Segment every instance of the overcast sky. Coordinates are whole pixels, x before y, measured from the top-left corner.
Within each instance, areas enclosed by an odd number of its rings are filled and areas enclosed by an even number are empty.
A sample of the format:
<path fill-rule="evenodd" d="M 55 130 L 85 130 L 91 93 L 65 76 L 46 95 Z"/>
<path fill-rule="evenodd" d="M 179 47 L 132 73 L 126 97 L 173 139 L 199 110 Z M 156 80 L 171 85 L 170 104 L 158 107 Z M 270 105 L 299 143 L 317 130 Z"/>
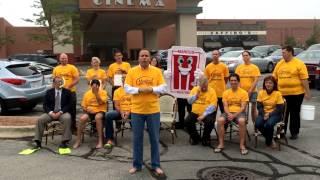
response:
<path fill-rule="evenodd" d="M 320 19 L 320 0 L 204 0 L 198 5 L 203 7 L 203 13 L 198 15 L 197 18 L 214 19 L 315 19 L 313 18 Z M 31 18 L 35 10 L 30 7 L 33 3 L 34 0 L 0 0 L 0 17 L 4 17 L 10 23 L 15 26 L 29 26 L 33 24 L 24 22 L 21 18 Z"/>

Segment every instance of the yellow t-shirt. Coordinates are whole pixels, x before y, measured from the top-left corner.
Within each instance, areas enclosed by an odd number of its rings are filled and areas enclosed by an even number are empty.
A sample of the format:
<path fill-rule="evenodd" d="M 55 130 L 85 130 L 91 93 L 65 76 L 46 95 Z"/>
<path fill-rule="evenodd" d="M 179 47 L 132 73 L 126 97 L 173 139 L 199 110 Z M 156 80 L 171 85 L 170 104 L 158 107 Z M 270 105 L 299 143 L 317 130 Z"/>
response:
<path fill-rule="evenodd" d="M 64 81 L 64 86 L 62 87 L 67 88 L 73 82 L 76 77 L 79 77 L 79 72 L 77 68 L 73 65 L 69 64 L 65 65 L 58 65 L 58 66 L 54 68 L 53 73 L 53 77 L 62 77 Z M 70 91 L 75 92 L 76 90 L 76 86 L 73 86 L 70 90 Z"/>
<path fill-rule="evenodd" d="M 280 92 L 278 91 L 274 91 L 270 94 L 271 95 L 267 94 L 266 90 L 260 90 L 258 94 L 257 101 L 262 103 L 264 108 L 264 112 L 267 113 L 269 113 L 275 110 L 277 104 L 282 104 L 284 103 L 283 98 Z"/>
<path fill-rule="evenodd" d="M 114 76 L 117 72 L 118 71 L 120 70 L 128 72 L 131 67 L 129 63 L 125 62 L 123 62 L 120 64 L 119 64 L 115 62 L 116 63 L 112 63 L 109 67 L 107 71 L 107 75 L 109 78 L 113 78 Z"/>
<path fill-rule="evenodd" d="M 215 90 L 212 88 L 208 87 L 208 90 L 205 92 L 201 92 L 199 86 L 197 86 L 193 88 L 190 93 L 190 96 L 196 95 L 198 91 L 200 91 L 199 95 L 197 99 L 192 105 L 192 112 L 198 115 L 202 115 L 205 111 L 208 106 L 210 105 L 217 106 L 217 98 Z"/>
<path fill-rule="evenodd" d="M 100 80 L 102 82 L 107 78 L 106 73 L 104 70 L 99 68 L 100 69 L 96 70 L 92 68 L 91 68 L 87 70 L 86 74 L 86 78 L 89 82 L 90 81 L 94 79 Z"/>
<path fill-rule="evenodd" d="M 261 75 L 260 72 L 259 68 L 255 65 L 251 63 L 251 64 L 248 65 L 244 64 L 239 65 L 236 69 L 235 73 L 239 75 L 240 77 L 240 87 L 248 92 L 252 85 L 256 77 L 258 77 Z M 256 91 L 256 88 L 253 90 Z"/>
<path fill-rule="evenodd" d="M 219 62 L 218 64 L 211 63 L 206 66 L 204 74 L 208 79 L 209 83 L 209 87 L 213 88 L 215 90 L 217 97 L 221 98 L 223 93 L 226 89 L 226 85 L 225 78 L 229 76 L 229 71 L 227 66 L 223 63 Z"/>
<path fill-rule="evenodd" d="M 288 62 L 287 62 L 283 59 L 278 63 L 277 64 L 273 72 L 273 76 L 278 80 L 278 86 L 279 90 L 282 94 L 283 95 L 294 95 L 303 94 L 304 92 L 304 88 L 302 83 L 301 80 L 305 80 L 308 79 L 308 72 L 306 66 L 303 61 L 299 59 L 294 57 L 293 59 Z"/>
<path fill-rule="evenodd" d="M 131 95 L 126 93 L 123 87 L 119 87 L 119 88 L 115 90 L 113 98 L 114 101 L 119 101 L 120 106 L 120 110 L 123 111 L 129 111 L 130 113 L 131 109 Z"/>
<path fill-rule="evenodd" d="M 244 89 L 240 88 L 238 88 L 235 92 L 230 89 L 226 90 L 223 94 L 223 98 L 222 99 L 224 103 L 225 101 L 228 105 L 229 112 L 235 113 L 240 112 L 241 108 L 241 104 L 244 102 L 248 102 L 249 100 L 248 94 Z"/>
<path fill-rule="evenodd" d="M 99 94 L 101 99 L 104 103 L 99 105 L 95 95 L 93 93 L 91 89 L 84 94 L 83 98 L 82 103 L 81 102 L 82 107 L 91 109 L 94 113 L 101 112 L 106 112 L 107 110 L 107 95 L 106 91 L 102 90 L 99 90 Z"/>
<path fill-rule="evenodd" d="M 151 66 L 147 69 L 146 70 L 141 68 L 141 66 L 137 66 L 131 69 L 130 69 L 126 77 L 125 84 L 127 84 L 133 87 L 139 87 L 137 88 L 148 87 L 153 87 L 161 85 L 166 83 L 165 82 L 163 76 L 161 72 L 158 68 Z M 151 114 L 160 112 L 160 108 L 159 99 L 158 95 L 154 93 L 147 93 L 149 94 L 142 93 L 138 93 L 140 94 L 136 94 L 132 95 L 131 104 L 132 104 L 131 108 L 131 112 L 141 114 Z"/>

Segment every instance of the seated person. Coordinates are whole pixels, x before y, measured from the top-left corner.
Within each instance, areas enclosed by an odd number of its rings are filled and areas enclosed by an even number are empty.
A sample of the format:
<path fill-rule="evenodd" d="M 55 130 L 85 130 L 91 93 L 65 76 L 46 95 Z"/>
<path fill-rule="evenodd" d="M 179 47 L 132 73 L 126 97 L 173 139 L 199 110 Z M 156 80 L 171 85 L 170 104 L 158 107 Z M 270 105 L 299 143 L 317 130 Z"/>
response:
<path fill-rule="evenodd" d="M 105 118 L 104 125 L 105 123 L 105 135 L 107 142 L 104 146 L 106 148 L 112 148 L 113 146 L 113 142 L 114 136 L 113 138 L 114 131 L 113 124 L 113 120 L 117 121 L 122 119 L 125 120 L 130 119 L 131 103 L 131 95 L 126 93 L 124 87 L 122 86 L 115 90 L 113 98 L 115 106 L 115 110 L 107 112 Z M 123 74 L 122 78 L 122 82 L 124 83 L 126 75 L 127 74 Z"/>
<path fill-rule="evenodd" d="M 91 89 L 86 92 L 83 97 L 82 104 L 81 104 L 84 111 L 84 114 L 81 115 L 77 131 L 77 138 L 73 148 L 77 148 L 80 146 L 83 133 L 82 133 L 85 127 L 86 123 L 89 119 L 89 117 L 92 121 L 94 119 L 96 123 L 96 127 L 98 134 L 98 142 L 96 146 L 96 148 L 102 148 L 103 144 L 103 131 L 102 120 L 107 109 L 107 95 L 106 91 L 102 90 L 100 87 L 100 81 L 95 79 L 91 81 Z"/>
<path fill-rule="evenodd" d="M 208 80 L 205 76 L 201 76 L 199 80 L 199 86 L 194 87 L 191 91 L 188 100 L 189 103 L 192 104 L 192 108 L 191 113 L 187 116 L 186 120 L 186 124 L 187 130 L 190 135 L 192 141 L 191 144 L 194 145 L 198 144 L 201 139 L 202 141 L 202 145 L 206 146 L 210 145 L 210 136 L 211 132 L 214 127 L 216 112 L 217 97 L 214 89 L 208 87 Z M 197 122 L 204 123 L 204 130 L 202 140 L 196 129 L 195 123 Z"/>
<path fill-rule="evenodd" d="M 257 104 L 258 112 L 258 116 L 256 120 L 255 126 L 262 134 L 265 138 L 265 141 L 266 145 L 272 148 L 275 148 L 276 146 L 275 142 L 273 140 L 273 132 L 275 124 L 279 122 L 281 119 L 284 103 L 283 98 L 281 94 L 277 89 L 277 83 L 274 77 L 272 76 L 268 76 L 264 79 L 263 86 L 263 90 L 260 90 L 258 94 Z"/>
<path fill-rule="evenodd" d="M 44 98 L 43 107 L 45 113 L 40 116 L 36 125 L 35 130 L 35 136 L 33 140 L 35 141 L 36 145 L 34 148 L 37 149 L 41 148 L 42 137 L 43 135 L 46 124 L 47 124 L 53 121 L 60 121 L 63 125 L 62 141 L 60 147 L 61 148 L 68 148 L 68 142 L 72 139 L 71 124 L 71 117 L 70 113 L 71 108 L 70 103 L 72 99 L 71 94 L 69 90 L 62 87 L 63 81 L 61 77 L 58 76 L 53 79 L 53 88 L 49 89 L 46 93 Z"/>
<path fill-rule="evenodd" d="M 240 145 L 240 152 L 243 156 L 244 155 L 248 154 L 248 151 L 245 146 L 246 124 L 246 115 L 245 113 L 247 104 L 249 100 L 247 92 L 239 87 L 239 83 L 240 79 L 239 75 L 235 74 L 231 74 L 229 77 L 229 81 L 231 86 L 231 88 L 225 91 L 223 94 L 222 100 L 224 105 L 224 109 L 225 113 L 222 114 L 218 119 L 218 126 L 219 144 L 214 150 L 215 154 L 221 152 L 224 148 L 224 142 L 225 126 L 227 123 L 231 123 L 231 121 L 238 124 L 239 125 Z"/>

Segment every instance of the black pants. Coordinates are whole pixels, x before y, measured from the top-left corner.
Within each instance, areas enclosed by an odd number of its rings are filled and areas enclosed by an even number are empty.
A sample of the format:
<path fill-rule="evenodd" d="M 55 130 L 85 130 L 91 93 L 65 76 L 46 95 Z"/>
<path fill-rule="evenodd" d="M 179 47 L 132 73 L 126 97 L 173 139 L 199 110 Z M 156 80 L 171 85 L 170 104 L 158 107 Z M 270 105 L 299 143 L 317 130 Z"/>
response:
<path fill-rule="evenodd" d="M 71 119 L 71 127 L 74 131 L 76 128 L 76 111 L 77 101 L 77 97 L 76 92 L 71 92 L 71 107 L 70 111 Z"/>
<path fill-rule="evenodd" d="M 297 135 L 299 134 L 300 124 L 300 110 L 302 102 L 303 102 L 304 94 L 299 94 L 301 95 L 293 95 L 283 96 L 285 99 L 287 104 L 287 108 L 285 120 L 285 132 L 286 134 L 288 122 L 289 116 L 290 114 L 290 123 L 289 128 L 291 135 Z"/>
<path fill-rule="evenodd" d="M 202 139 L 196 129 L 196 124 L 198 116 L 198 115 L 192 112 L 190 113 L 189 114 L 186 119 L 186 124 L 187 130 L 191 138 L 194 142 L 197 142 L 201 140 L 204 141 L 210 140 L 210 136 L 212 129 L 213 131 L 215 121 L 216 113 L 216 111 L 212 113 L 208 115 L 207 115 L 203 121 L 204 125 L 204 129 Z"/>
<path fill-rule="evenodd" d="M 117 110 L 115 108 L 115 105 L 113 99 L 114 95 L 114 91 L 120 87 L 121 86 L 113 86 L 112 88 L 111 99 L 113 103 L 113 110 Z"/>
<path fill-rule="evenodd" d="M 188 113 L 190 114 L 191 110 L 191 106 L 188 102 L 187 99 L 179 98 L 177 98 L 178 110 L 179 119 L 179 123 L 176 126 L 183 129 L 184 127 L 185 110 L 187 108 Z"/>
<path fill-rule="evenodd" d="M 218 106 L 220 110 L 221 114 L 225 113 L 224 112 L 224 108 L 222 98 L 218 98 Z"/>

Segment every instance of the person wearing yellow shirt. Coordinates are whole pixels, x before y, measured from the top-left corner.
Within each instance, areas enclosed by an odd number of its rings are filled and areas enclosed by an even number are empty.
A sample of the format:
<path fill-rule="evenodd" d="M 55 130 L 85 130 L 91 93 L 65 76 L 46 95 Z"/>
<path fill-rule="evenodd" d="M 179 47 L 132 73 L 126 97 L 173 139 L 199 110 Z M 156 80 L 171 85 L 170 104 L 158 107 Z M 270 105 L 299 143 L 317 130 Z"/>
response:
<path fill-rule="evenodd" d="M 274 77 L 272 76 L 267 76 L 264 80 L 263 85 L 263 89 L 259 91 L 257 100 L 258 116 L 256 120 L 255 126 L 262 134 L 265 138 L 266 142 L 265 140 L 266 145 L 272 148 L 276 148 L 276 144 L 273 140 L 273 132 L 275 124 L 279 122 L 281 120 L 284 104 L 283 98 L 281 94 L 278 90 L 277 87 L 277 83 Z"/>
<path fill-rule="evenodd" d="M 304 96 L 308 101 L 310 98 L 310 93 L 308 79 L 308 72 L 306 66 L 304 62 L 294 56 L 294 50 L 291 46 L 287 46 L 282 48 L 282 53 L 283 59 L 278 62 L 273 72 L 273 76 L 275 77 L 278 82 L 278 89 L 282 94 L 288 104 L 287 109 L 285 123 L 285 133 L 287 128 L 289 113 L 290 115 L 290 127 L 289 127 L 291 135 L 290 139 L 296 140 L 298 137 L 300 126 L 300 111 Z"/>
<path fill-rule="evenodd" d="M 123 55 L 121 51 L 120 50 L 116 50 L 113 54 L 114 60 L 115 58 L 115 62 L 110 65 L 107 71 L 107 75 L 108 81 L 112 86 L 112 97 L 114 93 L 114 91 L 121 85 L 116 85 L 114 84 L 114 80 L 115 74 L 120 74 L 127 73 L 131 67 L 131 66 L 128 62 L 124 62 L 123 59 Z"/>
<path fill-rule="evenodd" d="M 100 60 L 98 57 L 92 57 L 91 62 L 91 67 L 93 68 L 88 69 L 86 73 L 86 78 L 88 82 L 89 86 L 91 81 L 91 80 L 96 79 L 100 81 L 101 83 L 101 88 L 104 89 L 106 84 L 107 77 L 106 75 L 106 71 L 100 68 L 101 61 Z"/>
<path fill-rule="evenodd" d="M 238 74 L 232 74 L 229 76 L 229 80 L 231 87 L 231 88 L 227 90 L 223 93 L 223 101 L 225 113 L 220 116 L 217 121 L 218 121 L 218 126 L 219 144 L 214 150 L 215 153 L 221 153 L 224 148 L 224 142 L 225 126 L 229 123 L 236 123 L 239 125 L 240 145 L 240 152 L 243 156 L 244 155 L 248 154 L 248 151 L 245 146 L 246 123 L 246 115 L 245 113 L 247 104 L 249 100 L 248 93 L 243 89 L 239 87 L 240 78 Z"/>
<path fill-rule="evenodd" d="M 150 53 L 147 49 L 142 49 L 139 53 L 139 65 L 129 70 L 124 85 L 126 93 L 132 94 L 131 103 L 131 120 L 133 136 L 133 166 L 128 172 L 132 174 L 137 172 L 141 170 L 143 163 L 143 140 L 144 126 L 146 122 L 151 146 L 151 163 L 152 169 L 155 175 L 163 177 L 164 173 L 160 166 L 159 140 L 160 122 L 160 111 L 159 94 L 166 93 L 166 85 L 161 71 L 157 68 L 150 65 Z"/>
<path fill-rule="evenodd" d="M 222 113 L 224 113 L 224 111 L 222 99 L 222 95 L 223 93 L 226 89 L 226 83 L 228 82 L 229 70 L 227 66 L 223 63 L 219 62 L 220 52 L 217 50 L 213 50 L 212 53 L 212 62 L 207 65 L 204 72 L 205 76 L 208 78 L 209 82 L 209 87 L 213 88 L 215 91 L 217 95 L 218 99 L 218 105 L 221 112 Z"/>
<path fill-rule="evenodd" d="M 251 104 L 251 118 L 254 125 L 257 114 L 257 109 L 256 105 L 257 95 L 257 91 L 256 87 L 258 82 L 261 75 L 259 68 L 255 65 L 251 63 L 251 54 L 250 52 L 245 50 L 242 53 L 244 64 L 239 65 L 234 72 L 240 76 L 240 87 L 248 92 L 249 100 Z"/>
<path fill-rule="evenodd" d="M 83 113 L 80 117 L 77 133 L 77 138 L 73 148 L 77 148 L 80 146 L 83 133 L 82 133 L 89 118 L 92 120 L 95 120 L 96 124 L 96 128 L 98 133 L 98 142 L 96 146 L 97 149 L 103 147 L 103 126 L 102 121 L 104 117 L 105 113 L 107 109 L 107 94 L 105 90 L 100 89 L 100 81 L 95 79 L 91 81 L 91 89 L 89 90 L 84 94 L 83 99 L 81 104 L 84 111 L 84 115 Z"/>
<path fill-rule="evenodd" d="M 131 107 L 131 95 L 126 93 L 124 87 L 122 86 L 115 90 L 114 94 L 113 99 L 115 106 L 115 110 L 107 112 L 105 118 L 104 122 L 105 128 L 105 135 L 107 143 L 103 146 L 107 149 L 111 149 L 112 151 L 113 143 L 113 138 L 114 140 L 113 133 L 114 135 L 113 121 L 126 120 L 130 119 Z M 127 74 L 123 74 L 122 79 L 123 84 L 124 82 Z"/>
<path fill-rule="evenodd" d="M 211 132 L 214 127 L 215 118 L 216 114 L 217 98 L 215 90 L 209 87 L 208 86 L 208 80 L 205 76 L 201 76 L 199 80 L 199 86 L 195 86 L 191 91 L 188 100 L 188 104 L 192 104 L 192 108 L 191 113 L 189 113 L 186 119 L 186 124 L 187 130 L 192 140 L 191 145 L 197 145 L 201 139 L 203 146 L 210 146 L 210 136 Z M 197 121 L 204 124 L 204 128 L 203 137 L 201 138 L 196 129 L 196 123 Z"/>
<path fill-rule="evenodd" d="M 76 129 L 76 107 L 77 101 L 76 90 L 76 86 L 78 83 L 80 78 L 79 76 L 79 72 L 78 70 L 74 65 L 68 64 L 68 55 L 64 53 L 60 53 L 59 59 L 60 65 L 56 66 L 53 70 L 52 76 L 55 77 L 60 77 L 63 79 L 64 83 L 63 82 L 63 87 L 70 90 L 72 96 L 70 112 L 72 121 L 72 125 L 71 127 L 74 132 Z"/>

